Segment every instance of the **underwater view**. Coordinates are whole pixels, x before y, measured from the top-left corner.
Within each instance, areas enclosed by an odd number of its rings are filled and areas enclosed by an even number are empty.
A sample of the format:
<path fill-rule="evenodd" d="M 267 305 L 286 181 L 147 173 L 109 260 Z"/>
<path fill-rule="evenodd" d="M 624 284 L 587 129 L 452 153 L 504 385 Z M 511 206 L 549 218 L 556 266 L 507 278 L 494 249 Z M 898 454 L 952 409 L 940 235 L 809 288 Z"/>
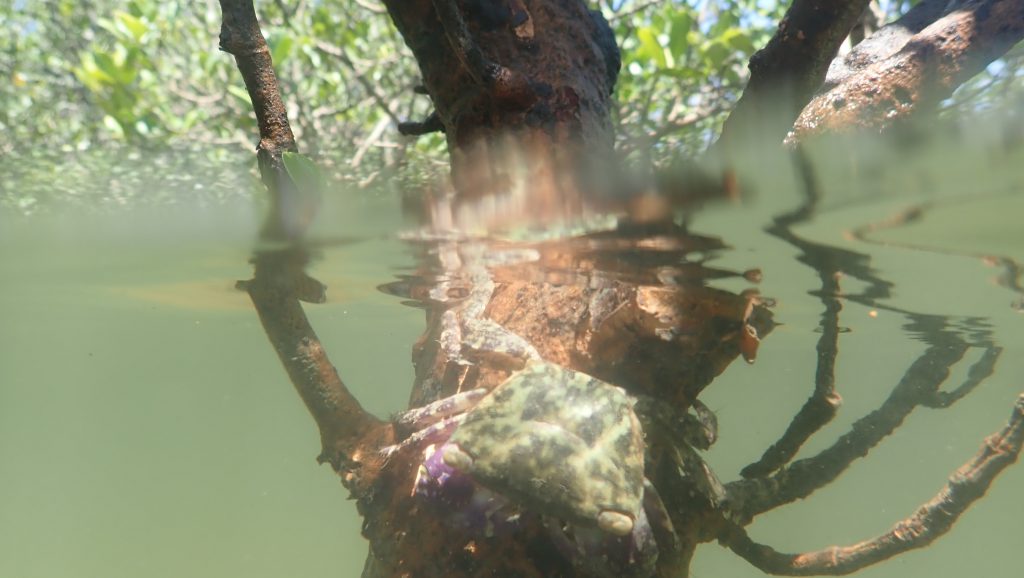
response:
<path fill-rule="evenodd" d="M 0 218 L 1 406 L 0 576 L 37 577 L 359 575 L 368 551 L 354 504 L 328 466 L 317 466 L 318 432 L 268 343 L 251 301 L 234 283 L 246 278 L 265 206 L 248 193 L 213 199 L 201 189 L 170 186 L 157 195 L 168 202 L 97 200 L 88 211 L 61 196 L 33 214 L 6 209 Z M 1024 257 L 1019 215 L 1024 214 L 1017 149 L 995 159 L 979 147 L 976 155 L 944 157 L 941 150 L 903 172 L 847 172 L 811 202 L 791 171 L 760 172 L 748 195 L 678 212 L 676 234 L 656 233 L 661 244 L 605 245 L 540 250 L 543 255 L 576 254 L 576 259 L 533 258 L 528 269 L 505 268 L 496 278 L 501 286 L 521 282 L 566 286 L 604 270 L 604 278 L 645 288 L 684 290 L 700 303 L 727 303 L 755 290 L 764 313 L 756 358 L 727 360 L 699 398 L 717 418 L 717 441 L 700 455 L 726 485 L 780 437 L 820 382 L 819 346 L 825 331 L 834 333 L 834 389 L 843 400 L 837 414 L 800 449 L 798 460 L 830 448 L 861 418 L 896 402 L 912 387 L 937 387 L 945 403 L 908 411 L 889 436 L 814 495 L 764 514 L 749 528 L 753 539 L 792 553 L 859 542 L 881 534 L 935 495 L 950 474 L 976 454 L 984 437 L 1003 427 L 1022 388 L 1024 335 L 1019 264 Z M 307 272 L 327 287 L 325 303 L 304 305 L 311 323 L 347 386 L 368 411 L 384 420 L 408 407 L 415 376 L 409 353 L 425 328 L 423 295 L 413 289 L 439 276 L 410 219 L 402 217 L 401 197 L 393 190 L 350 190 L 330 187 L 308 237 L 317 248 Z M 1010 466 L 949 532 L 929 547 L 860 571 L 863 576 L 920 576 L 971 573 L 993 578 L 1016 576 L 1024 469 Z M 698 547 L 692 565 L 693 575 L 759 576 L 763 574 L 727 549 L 713 543 Z M 956 178 L 966 165 L 987 167 L 984 181 L 970 188 Z M 163 174 L 145 175 L 149 192 L 160 190 Z M 623 376 L 644 374 L 640 366 L 616 369 Z M 601 356 L 624 355 L 612 341 Z M 821 161 L 834 176 L 848 169 Z M 244 177 L 245 163 L 226 166 Z"/>

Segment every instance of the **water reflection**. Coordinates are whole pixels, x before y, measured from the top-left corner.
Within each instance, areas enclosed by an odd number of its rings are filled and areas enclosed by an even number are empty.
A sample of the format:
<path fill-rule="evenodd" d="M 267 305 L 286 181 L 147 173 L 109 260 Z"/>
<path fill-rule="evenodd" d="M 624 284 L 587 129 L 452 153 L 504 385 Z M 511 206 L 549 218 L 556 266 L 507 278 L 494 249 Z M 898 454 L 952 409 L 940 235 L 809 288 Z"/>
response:
<path fill-rule="evenodd" d="M 510 373 L 497 362 L 462 362 L 462 350 L 452 345 L 451 312 L 483 318 L 526 340 L 546 360 L 587 373 L 623 387 L 633 393 L 652 396 L 687 409 L 700 391 L 739 355 L 752 362 L 756 356 L 758 340 L 772 329 L 771 315 L 756 289 L 735 293 L 711 287 L 708 281 L 730 278 L 757 280 L 760 271 L 731 271 L 707 266 L 704 262 L 729 248 L 718 238 L 689 234 L 685 226 L 672 221 L 639 225 L 624 221 L 601 230 L 568 237 L 534 241 L 496 237 L 437 241 L 426 238 L 410 239 L 421 265 L 418 273 L 381 287 L 426 309 L 428 330 L 413 351 L 418 377 L 412 402 L 414 406 L 466 389 L 494 386 Z M 486 353 L 476 349 L 470 354 L 486 359 Z"/>
<path fill-rule="evenodd" d="M 917 407 L 947 408 L 992 375 L 1003 348 L 995 344 L 990 328 L 982 319 L 959 319 L 904 310 L 881 304 L 894 285 L 878 276 L 868 256 L 805 239 L 793 232 L 797 226 L 812 219 L 822 196 L 816 172 L 806 156 L 798 153 L 794 158 L 805 195 L 804 204 L 795 211 L 776 218 L 766 231 L 801 250 L 797 258 L 817 272 L 822 288 L 814 294 L 823 302 L 814 391 L 781 438 L 765 451 L 761 459 L 745 467 L 740 473 L 745 479 L 728 484 L 734 512 L 749 523 L 754 516 L 806 496 L 836 479 L 853 461 L 867 454 L 874 446 L 897 429 Z M 790 463 L 801 446 L 834 417 L 842 399 L 835 389 L 835 365 L 838 354 L 839 318 L 843 302 L 854 302 L 900 314 L 907 319 L 904 331 L 929 345 L 923 353 L 913 360 L 890 395 L 879 407 L 853 424 L 852 428 L 833 445 L 814 456 Z M 950 527 L 933 519 L 942 508 L 966 508 L 972 499 L 951 506 L 949 496 L 941 495 L 889 533 L 855 547 L 806 554 L 803 563 L 822 569 L 859 569 L 900 552 L 888 543 L 895 538 L 907 549 L 931 541 L 931 533 L 942 534 Z M 761 569 L 786 568 L 793 564 L 783 555 L 749 541 L 745 533 L 728 545 Z M 951 390 L 941 389 L 970 348 L 979 348 L 983 354 L 969 367 L 965 381 Z M 844 292 L 841 287 L 844 276 L 859 280 L 864 288 L 858 293 Z M 973 470 L 966 465 L 955 476 L 982 478 L 981 467 Z M 909 539 L 901 534 L 912 528 L 929 538 Z M 1020 442 L 1019 420 L 1012 434 Z M 1019 407 L 1013 419 L 1020 420 Z M 950 485 L 963 482 L 951 478 Z M 989 480 L 975 482 L 986 486 Z"/>

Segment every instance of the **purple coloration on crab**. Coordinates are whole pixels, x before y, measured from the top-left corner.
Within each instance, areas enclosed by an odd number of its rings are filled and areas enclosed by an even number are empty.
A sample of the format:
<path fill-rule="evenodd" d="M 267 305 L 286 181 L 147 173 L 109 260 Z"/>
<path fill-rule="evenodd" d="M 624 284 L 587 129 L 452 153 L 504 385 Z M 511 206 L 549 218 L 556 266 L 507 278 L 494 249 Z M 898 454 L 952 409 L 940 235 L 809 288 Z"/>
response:
<path fill-rule="evenodd" d="M 442 455 L 443 448 L 432 444 L 424 450 L 424 459 L 419 468 L 412 493 L 440 506 L 441 510 L 450 516 L 450 522 L 453 526 L 480 533 L 487 536 L 506 535 L 518 528 L 519 514 L 516 508 L 506 499 L 475 482 L 470 476 L 455 469 L 444 462 Z"/>
<path fill-rule="evenodd" d="M 440 501 L 453 506 L 462 506 L 468 504 L 472 498 L 477 485 L 471 477 L 459 471 L 444 463 L 440 449 L 432 444 L 424 450 L 424 459 L 416 476 L 414 491 L 415 495 Z"/>

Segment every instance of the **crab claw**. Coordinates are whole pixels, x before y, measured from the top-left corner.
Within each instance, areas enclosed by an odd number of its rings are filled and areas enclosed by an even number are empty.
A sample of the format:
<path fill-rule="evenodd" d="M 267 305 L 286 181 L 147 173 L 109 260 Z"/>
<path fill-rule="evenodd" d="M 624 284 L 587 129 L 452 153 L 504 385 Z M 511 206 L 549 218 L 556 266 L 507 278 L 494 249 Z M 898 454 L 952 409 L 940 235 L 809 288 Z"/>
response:
<path fill-rule="evenodd" d="M 473 458 L 465 452 L 456 444 L 446 444 L 442 450 L 442 458 L 445 464 L 451 467 L 464 472 L 468 472 L 471 468 L 473 464 Z"/>
<path fill-rule="evenodd" d="M 605 531 L 616 535 L 623 536 L 630 534 L 633 528 L 634 524 L 633 518 L 618 511 L 604 510 L 599 513 L 597 520 L 599 528 Z"/>

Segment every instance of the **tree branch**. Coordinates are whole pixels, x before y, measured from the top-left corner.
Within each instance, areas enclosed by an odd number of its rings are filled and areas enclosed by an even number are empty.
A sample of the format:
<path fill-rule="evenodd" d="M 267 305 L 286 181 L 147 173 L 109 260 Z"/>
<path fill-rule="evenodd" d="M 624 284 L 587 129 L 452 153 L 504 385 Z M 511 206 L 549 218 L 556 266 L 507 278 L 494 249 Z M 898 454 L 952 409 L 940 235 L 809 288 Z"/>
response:
<path fill-rule="evenodd" d="M 812 457 L 797 461 L 768 477 L 740 480 L 727 484 L 729 507 L 738 521 L 745 525 L 756 515 L 807 496 L 834 480 L 855 460 L 864 456 L 883 439 L 894 431 L 916 407 L 933 401 L 939 388 L 950 374 L 950 368 L 962 358 L 969 346 L 958 337 L 947 332 L 944 339 L 928 348 L 910 367 L 887 400 L 876 410 L 857 421 L 835 444 Z M 968 381 L 982 379 L 994 369 L 990 356 L 984 356 L 969 372 Z"/>
<path fill-rule="evenodd" d="M 837 271 L 822 276 L 821 298 L 824 306 L 821 322 L 821 334 L 817 346 L 817 359 L 814 392 L 794 418 L 781 438 L 764 452 L 759 460 L 744 467 L 740 474 L 746 478 L 762 477 L 789 463 L 808 439 L 833 419 L 842 401 L 840 396 L 835 390 L 835 365 L 838 352 L 839 314 L 842 309 Z"/>
<path fill-rule="evenodd" d="M 726 121 L 718 141 L 713 148 L 724 153 L 740 144 L 749 145 L 766 142 L 780 142 L 801 110 L 824 80 L 828 68 L 843 41 L 861 16 L 870 0 L 794 0 L 769 43 L 752 56 L 749 63 L 750 79 L 737 105 Z"/>
<path fill-rule="evenodd" d="M 259 125 L 260 141 L 257 151 L 262 180 L 272 197 L 272 207 L 262 234 L 265 241 L 289 244 L 285 249 L 256 253 L 254 279 L 239 282 L 238 287 L 249 293 L 266 332 L 289 376 L 319 427 L 322 443 L 321 462 L 329 461 L 336 470 L 347 474 L 343 479 L 350 487 L 366 478 L 353 473 L 357 464 L 380 465 L 376 449 L 391 442 L 391 428 L 364 410 L 342 382 L 304 314 L 300 301 L 323 302 L 326 288 L 303 272 L 308 259 L 307 251 L 292 242 L 303 234 L 309 219 L 296 218 L 295 214 L 316 209 L 306 202 L 311 192 L 301 190 L 289 176 L 282 160 L 283 152 L 296 150 L 296 145 L 281 98 L 268 47 L 259 27 L 251 0 L 221 0 L 222 13 L 221 48 L 234 56 L 245 81 Z"/>
<path fill-rule="evenodd" d="M 977 500 L 981 498 L 1001 471 L 1016 461 L 1024 443 L 1024 393 L 1018 397 L 1008 424 L 1000 431 L 986 438 L 979 452 L 951 475 L 945 487 L 931 500 L 923 505 L 911 516 L 899 522 L 889 531 L 872 539 L 851 546 L 830 548 L 801 554 L 784 554 L 764 545 L 753 542 L 742 527 L 733 525 L 721 539 L 722 543 L 762 571 L 777 575 L 845 575 L 913 549 L 925 547 L 948 531 L 963 513 Z"/>
<path fill-rule="evenodd" d="M 234 56 L 252 102 L 259 126 L 260 142 L 257 148 L 261 172 L 265 182 L 273 175 L 263 172 L 272 166 L 280 170 L 280 155 L 285 151 L 296 151 L 296 145 L 287 117 L 287 113 L 281 98 L 268 47 L 259 27 L 251 0 L 220 0 L 223 18 L 220 36 L 220 49 Z"/>
<path fill-rule="evenodd" d="M 812 135 L 857 128 L 880 130 L 924 112 L 933 110 L 961 84 L 981 71 L 1024 37 L 1024 0 L 925 0 L 901 19 L 884 27 L 866 40 L 830 69 L 825 87 L 807 106 L 796 121 L 788 142 L 798 142 Z"/>
<path fill-rule="evenodd" d="M 325 42 L 319 41 L 315 41 L 315 48 L 321 52 L 337 59 L 353 73 L 355 79 L 363 88 L 390 120 L 397 126 L 402 122 L 398 117 L 391 109 L 386 99 L 380 94 L 375 86 L 370 80 L 366 78 L 366 71 L 360 71 L 350 57 L 342 50 Z"/>

